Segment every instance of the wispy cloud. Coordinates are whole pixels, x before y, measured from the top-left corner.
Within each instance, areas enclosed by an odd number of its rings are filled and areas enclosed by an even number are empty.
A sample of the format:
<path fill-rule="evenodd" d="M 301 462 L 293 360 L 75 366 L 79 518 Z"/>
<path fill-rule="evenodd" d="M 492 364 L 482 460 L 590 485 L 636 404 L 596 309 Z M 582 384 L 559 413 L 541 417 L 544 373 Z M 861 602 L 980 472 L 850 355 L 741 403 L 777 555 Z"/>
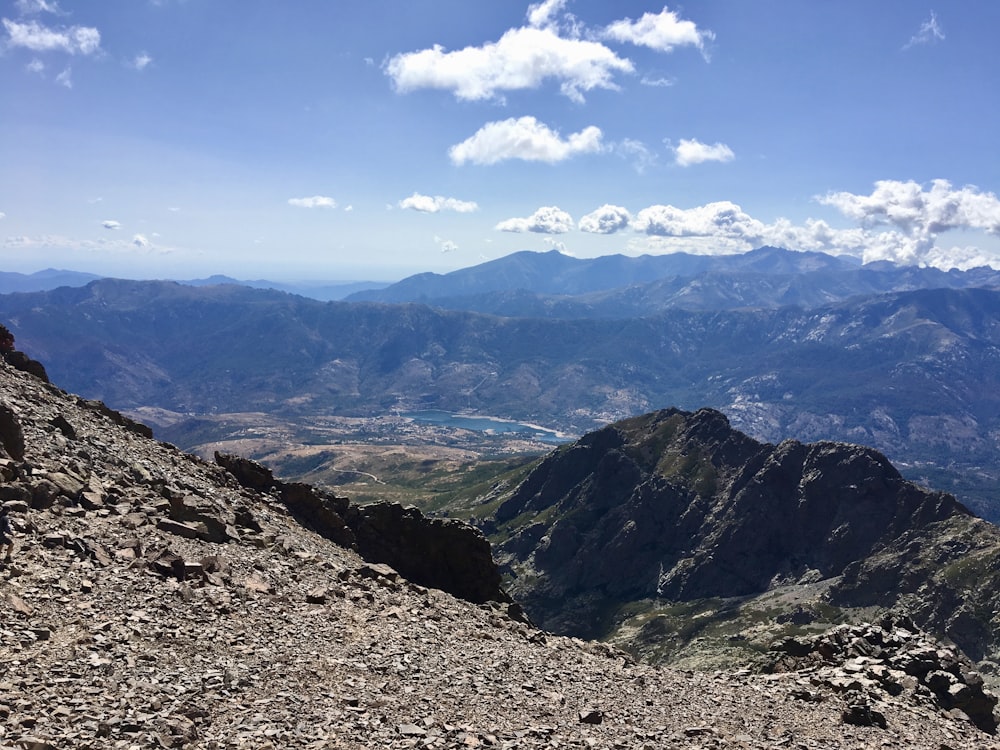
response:
<path fill-rule="evenodd" d="M 556 163 L 578 154 L 599 152 L 603 150 L 601 130 L 593 125 L 562 139 L 559 133 L 529 115 L 486 124 L 471 137 L 449 149 L 449 157 L 454 164 L 461 165 L 469 162 L 482 165 L 490 165 L 510 159 Z"/>
<path fill-rule="evenodd" d="M 573 219 L 568 213 L 554 206 L 540 207 L 532 216 L 524 218 L 511 218 L 497 224 L 495 229 L 499 231 L 521 233 L 526 232 L 546 234 L 561 234 L 571 231 L 574 227 Z"/>
<path fill-rule="evenodd" d="M 442 253 L 449 253 L 458 251 L 459 247 L 455 242 L 441 238 L 435 235 L 434 240 L 439 247 Z"/>
<path fill-rule="evenodd" d="M 917 33 L 912 36 L 902 49 L 905 50 L 918 45 L 934 44 L 945 39 L 945 35 L 939 23 L 935 12 L 931 11 L 929 19 L 922 23 Z"/>
<path fill-rule="evenodd" d="M 39 14 L 45 12 L 58 15 L 62 13 L 57 2 L 46 0 L 16 0 L 15 7 L 21 15 L 30 15 Z"/>
<path fill-rule="evenodd" d="M 70 66 L 68 66 L 56 76 L 56 83 L 66 88 L 71 89 L 73 85 L 72 78 L 72 70 Z"/>
<path fill-rule="evenodd" d="M 288 199 L 288 204 L 292 206 L 304 208 L 335 208 L 337 204 L 333 198 L 325 196 L 316 195 L 311 197 L 295 198 Z"/>
<path fill-rule="evenodd" d="M 460 213 L 470 213 L 479 209 L 478 203 L 440 196 L 430 196 L 416 193 L 400 201 L 398 207 L 425 213 L 437 213 L 441 211 L 452 211 Z"/>
<path fill-rule="evenodd" d="M 153 58 L 145 52 L 142 52 L 137 55 L 128 62 L 128 66 L 136 70 L 141 72 L 153 62 Z"/>
<path fill-rule="evenodd" d="M 2 23 L 8 34 L 7 44 L 13 47 L 21 47 L 38 52 L 60 51 L 72 54 L 91 55 L 100 51 L 100 32 L 92 27 L 74 26 L 62 29 L 49 28 L 35 21 L 22 23 L 3 18 Z"/>

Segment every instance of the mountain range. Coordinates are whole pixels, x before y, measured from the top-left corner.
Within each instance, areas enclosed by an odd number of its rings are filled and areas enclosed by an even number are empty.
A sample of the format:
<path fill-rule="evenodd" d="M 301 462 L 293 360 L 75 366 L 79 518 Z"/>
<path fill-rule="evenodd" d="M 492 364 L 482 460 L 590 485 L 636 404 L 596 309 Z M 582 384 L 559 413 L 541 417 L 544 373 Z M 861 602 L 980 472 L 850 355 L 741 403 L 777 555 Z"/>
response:
<path fill-rule="evenodd" d="M 649 316 L 620 319 L 503 317 L 413 304 L 321 302 L 274 291 L 227 285 L 197 287 L 169 282 L 137 282 L 105 279 L 81 287 L 0 296 L 0 312 L 26 351 L 46 362 L 56 379 L 75 391 L 125 410 L 152 406 L 169 413 L 158 429 L 165 438 L 182 440 L 184 418 L 222 412 L 262 412 L 292 419 L 307 414 L 373 415 L 432 408 L 497 416 L 541 424 L 578 435 L 612 421 L 663 407 L 720 409 L 738 429 L 767 442 L 837 440 L 866 444 L 884 452 L 912 476 L 929 476 L 990 518 L 1000 518 L 995 499 L 1000 402 L 1000 292 L 988 288 L 926 289 L 852 297 L 812 309 L 793 306 L 716 310 L 671 309 Z"/>
<path fill-rule="evenodd" d="M 180 281 L 178 283 L 194 286 L 211 286 L 223 284 L 232 284 L 263 289 L 273 289 L 324 301 L 341 299 L 351 294 L 366 290 L 384 287 L 387 283 L 364 281 L 324 281 L 276 282 L 262 279 L 249 281 L 221 275 L 214 275 L 206 278 Z M 46 291 L 62 287 L 80 287 L 104 277 L 95 274 L 57 269 L 46 269 L 34 273 L 0 272 L 0 294 Z"/>
<path fill-rule="evenodd" d="M 671 309 L 706 310 L 759 309 L 793 305 L 810 309 L 853 297 L 932 288 L 1000 288 L 1000 273 L 988 267 L 947 271 L 881 262 L 861 266 L 856 259 L 767 247 L 740 254 L 707 256 L 682 253 L 634 257 L 615 255 L 591 259 L 577 259 L 554 250 L 546 253 L 522 252 L 445 274 L 426 273 L 412 276 L 387 287 L 359 292 L 346 297 L 350 301 L 373 301 L 393 303 L 418 302 L 441 308 L 482 312 L 511 317 L 618 318 L 652 316 Z"/>

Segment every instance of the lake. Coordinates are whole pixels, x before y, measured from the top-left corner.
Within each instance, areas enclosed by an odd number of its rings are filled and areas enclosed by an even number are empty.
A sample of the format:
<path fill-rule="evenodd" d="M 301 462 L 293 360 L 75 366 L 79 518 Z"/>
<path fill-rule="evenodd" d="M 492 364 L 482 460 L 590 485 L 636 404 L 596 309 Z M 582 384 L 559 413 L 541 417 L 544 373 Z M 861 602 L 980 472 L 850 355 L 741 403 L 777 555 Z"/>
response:
<path fill-rule="evenodd" d="M 402 416 L 424 423 L 494 434 L 520 433 L 527 437 L 555 444 L 568 442 L 576 438 L 536 425 L 500 419 L 499 418 L 457 414 L 443 411 L 428 410 L 424 411 L 405 413 Z"/>

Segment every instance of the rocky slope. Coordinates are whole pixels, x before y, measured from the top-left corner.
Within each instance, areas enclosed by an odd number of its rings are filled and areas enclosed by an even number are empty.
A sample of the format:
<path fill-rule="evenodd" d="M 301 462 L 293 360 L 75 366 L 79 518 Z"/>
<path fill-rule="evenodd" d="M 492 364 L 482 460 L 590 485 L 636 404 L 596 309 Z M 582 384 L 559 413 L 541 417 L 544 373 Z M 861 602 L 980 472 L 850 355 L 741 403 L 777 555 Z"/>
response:
<path fill-rule="evenodd" d="M 1000 556 L 1000 529 L 971 515 L 954 497 L 906 482 L 884 456 L 871 449 L 845 444 L 784 442 L 776 446 L 758 442 L 733 429 L 723 414 L 709 409 L 685 413 L 674 408 L 634 418 L 601 429 L 550 455 L 496 507 L 491 530 L 501 542 L 497 553 L 512 578 L 510 590 L 539 624 L 554 631 L 589 637 L 610 637 L 641 601 L 654 611 L 665 604 L 711 599 L 736 603 L 790 586 L 812 587 L 816 595 L 799 614 L 804 623 L 837 615 L 827 608 L 896 607 L 913 615 L 920 624 L 950 638 L 975 659 L 995 658 L 1000 647 L 1000 582 L 996 564 Z M 790 617 L 774 596 L 772 616 Z M 735 618 L 734 606 L 717 608 L 716 615 Z M 655 620 L 636 636 L 649 639 Z"/>
<path fill-rule="evenodd" d="M 500 602 L 472 603 L 406 579 L 386 564 L 371 562 L 318 532 L 332 527 L 358 535 L 345 519 L 350 508 L 321 494 L 279 483 L 266 488 L 267 473 L 229 462 L 243 478 L 156 442 L 110 412 L 0 361 L 0 399 L 3 415 L 0 497 L 15 522 L 17 550 L 0 572 L 0 748 L 23 750 L 66 748 L 556 748 L 972 748 L 1000 747 L 958 704 L 945 703 L 922 677 L 907 681 L 903 659 L 885 662 L 901 668 L 882 683 L 865 676 L 877 666 L 827 660 L 776 674 L 678 672 L 635 663 L 609 646 L 546 634 L 512 617 L 510 605 Z M 959 659 L 911 630 L 897 638 L 903 653 L 916 643 L 942 672 Z M 952 683 L 976 691 L 975 677 L 958 672 Z"/>

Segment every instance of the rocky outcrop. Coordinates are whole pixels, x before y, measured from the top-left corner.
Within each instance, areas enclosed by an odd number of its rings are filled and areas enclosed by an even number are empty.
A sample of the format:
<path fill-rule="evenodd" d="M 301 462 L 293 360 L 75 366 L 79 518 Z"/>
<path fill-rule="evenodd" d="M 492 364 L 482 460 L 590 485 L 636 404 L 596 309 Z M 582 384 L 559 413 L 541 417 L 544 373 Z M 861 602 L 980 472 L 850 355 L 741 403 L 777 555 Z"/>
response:
<path fill-rule="evenodd" d="M 691 413 L 672 409 L 618 422 L 550 455 L 495 512 L 499 533 L 510 537 L 499 546 L 498 557 L 513 578 L 510 590 L 534 619 L 552 630 L 591 637 L 607 634 L 607 613 L 626 602 L 649 598 L 674 601 L 755 595 L 783 582 L 826 579 L 841 575 L 903 535 L 954 519 L 973 518 L 952 496 L 907 483 L 881 453 L 859 446 L 826 442 L 807 444 L 789 440 L 776 446 L 760 443 L 732 429 L 722 413 L 706 409 Z M 888 575 L 878 581 L 884 602 L 892 598 L 895 587 Z M 927 577 L 918 575 L 906 585 L 916 587 Z"/>
<path fill-rule="evenodd" d="M 49 382 L 48 375 L 42 363 L 29 357 L 23 352 L 16 349 L 14 335 L 4 326 L 0 325 L 0 356 L 13 367 L 19 370 L 30 374 L 45 382 Z"/>
<path fill-rule="evenodd" d="M 772 672 L 799 672 L 806 675 L 813 686 L 821 685 L 850 696 L 850 705 L 857 708 L 847 712 L 845 719 L 855 723 L 869 722 L 884 725 L 885 719 L 878 707 L 884 705 L 889 696 L 901 698 L 912 704 L 932 704 L 958 718 L 967 718 L 982 730 L 994 734 L 997 728 L 997 696 L 985 688 L 983 679 L 969 660 L 954 649 L 933 639 L 905 618 L 887 618 L 878 624 L 844 625 L 825 633 L 809 637 L 788 637 L 772 645 L 770 668 Z"/>
<path fill-rule="evenodd" d="M 215 452 L 215 461 L 231 472 L 244 487 L 274 495 L 305 525 L 337 543 L 355 549 L 367 560 L 388 565 L 413 582 L 438 589 L 475 603 L 511 601 L 501 586 L 501 576 L 493 558 L 489 543 L 480 531 L 460 521 L 427 518 L 417 509 L 390 503 L 379 503 L 367 506 L 350 505 L 349 500 L 304 483 L 287 483 L 275 478 L 270 470 L 254 461 L 229 454 Z"/>

